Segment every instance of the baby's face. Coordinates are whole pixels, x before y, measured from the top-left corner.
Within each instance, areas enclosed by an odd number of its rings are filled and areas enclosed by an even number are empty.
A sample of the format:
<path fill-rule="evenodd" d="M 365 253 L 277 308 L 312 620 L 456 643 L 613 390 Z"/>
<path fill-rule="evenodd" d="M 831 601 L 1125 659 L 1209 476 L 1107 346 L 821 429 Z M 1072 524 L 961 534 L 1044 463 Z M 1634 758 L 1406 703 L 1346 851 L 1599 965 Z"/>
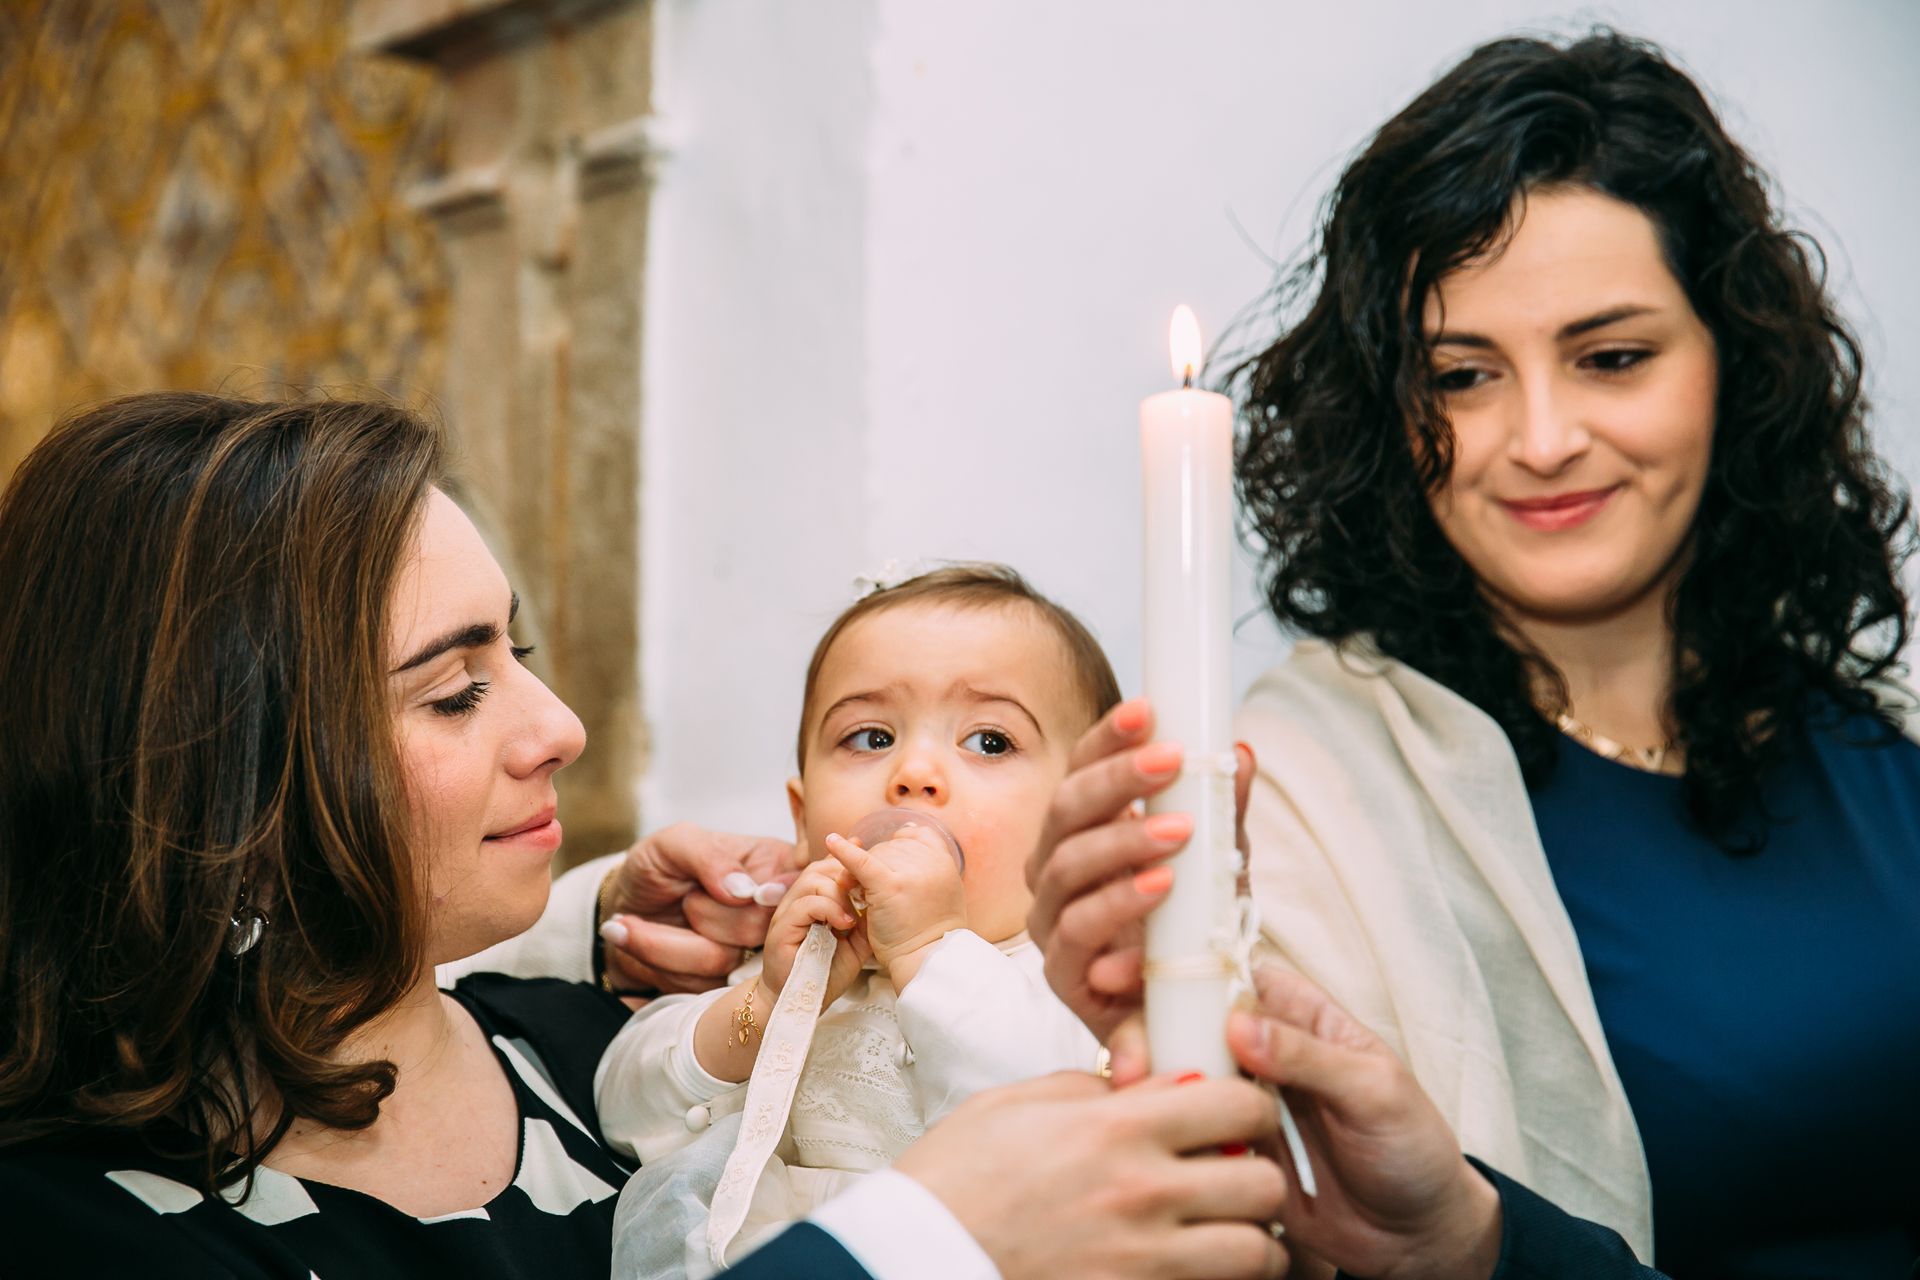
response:
<path fill-rule="evenodd" d="M 860 619 L 836 638 L 823 664 L 815 687 L 802 777 L 789 784 L 796 826 L 809 857 L 819 857 L 828 833 L 847 834 L 860 818 L 878 809 L 903 806 L 930 812 L 954 834 L 966 856 L 964 887 L 971 929 L 993 942 L 1022 931 L 1030 901 L 1023 874 L 1053 792 L 1066 775 L 1069 750 L 1087 721 L 1063 641 L 1028 605 L 1015 604 L 967 608 L 939 604 L 903 605 Z"/>

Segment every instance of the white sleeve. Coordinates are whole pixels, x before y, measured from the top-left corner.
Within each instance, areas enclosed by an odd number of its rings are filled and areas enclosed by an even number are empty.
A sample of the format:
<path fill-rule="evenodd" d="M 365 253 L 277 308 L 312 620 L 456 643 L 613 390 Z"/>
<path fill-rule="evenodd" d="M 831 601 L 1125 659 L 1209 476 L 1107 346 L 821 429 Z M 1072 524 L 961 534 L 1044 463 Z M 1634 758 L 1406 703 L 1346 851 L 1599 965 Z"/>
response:
<path fill-rule="evenodd" d="M 625 855 L 624 851 L 592 860 L 563 874 L 552 884 L 548 903 L 539 920 L 526 932 L 465 958 L 436 966 L 437 985 L 446 988 L 468 973 L 487 971 L 522 977 L 553 977 L 580 982 L 593 981 L 593 948 L 599 945 L 594 905 L 601 883 Z"/>
<path fill-rule="evenodd" d="M 694 1033 L 703 1012 L 732 989 L 726 987 L 696 995 L 673 995 L 656 998 L 637 1011 L 610 1043 L 595 1073 L 595 1103 L 604 1137 L 612 1147 L 647 1164 L 692 1143 L 710 1123 L 714 1101 L 746 1086 L 715 1078 L 700 1065 L 694 1050 Z"/>
<path fill-rule="evenodd" d="M 996 1265 L 940 1200 L 911 1177 L 892 1170 L 884 1170 L 864 1177 L 811 1214 L 807 1220 L 834 1236 L 875 1280 L 1002 1280 Z"/>
<path fill-rule="evenodd" d="M 969 930 L 955 930 L 939 942 L 897 1000 L 896 1013 L 911 1059 L 909 1074 L 914 1081 L 924 1123 L 930 1127 L 967 1098 L 986 1089 L 1064 1070 L 1093 1071 L 1099 1063 L 1100 1044 L 1074 1013 L 1055 996 L 1045 981 L 1041 951 L 1029 941 L 1005 952 Z"/>

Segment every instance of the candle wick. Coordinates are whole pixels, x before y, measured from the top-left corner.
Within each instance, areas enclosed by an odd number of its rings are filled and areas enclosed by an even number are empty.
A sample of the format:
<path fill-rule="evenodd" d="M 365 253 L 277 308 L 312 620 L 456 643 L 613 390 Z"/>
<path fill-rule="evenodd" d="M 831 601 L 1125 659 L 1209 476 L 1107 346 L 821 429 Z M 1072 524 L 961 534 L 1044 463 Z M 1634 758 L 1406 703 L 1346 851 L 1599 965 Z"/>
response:
<path fill-rule="evenodd" d="M 1184 366 L 1182 389 L 1192 389 L 1193 385 L 1193 366 L 1189 364 Z"/>

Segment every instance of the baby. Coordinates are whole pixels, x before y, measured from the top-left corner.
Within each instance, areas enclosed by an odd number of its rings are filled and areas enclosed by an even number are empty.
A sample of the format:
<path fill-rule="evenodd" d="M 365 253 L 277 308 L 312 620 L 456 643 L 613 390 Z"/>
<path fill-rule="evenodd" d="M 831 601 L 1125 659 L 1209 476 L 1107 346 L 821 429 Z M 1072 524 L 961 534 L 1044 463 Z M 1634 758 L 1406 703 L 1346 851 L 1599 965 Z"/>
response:
<path fill-rule="evenodd" d="M 932 1124 L 976 1091 L 1059 1070 L 1094 1070 L 1098 1042 L 1046 986 L 1040 953 L 1024 932 L 1029 900 L 1023 869 L 1075 740 L 1120 698 L 1109 662 L 1085 627 L 1001 565 L 944 567 L 866 596 L 840 616 L 817 644 L 804 684 L 797 776 L 787 784 L 803 869 L 774 912 L 765 948 L 717 992 L 657 999 L 635 1016 L 607 1051 L 595 1087 L 604 1134 L 643 1165 L 622 1195 L 615 1227 L 615 1277 L 708 1276 L 861 1175 L 887 1166 Z M 786 1010 L 763 1057 L 770 1019 L 814 924 L 833 930 L 822 1012 L 805 1057 L 794 1051 Z M 728 1202 L 751 1203 L 709 1236 L 709 1212 L 730 1157 Z M 774 1125 L 742 1125 L 740 1113 L 755 1073 L 755 1099 L 775 1095 Z M 872 848 L 845 838 L 864 827 Z M 797 988 L 787 1008 L 809 1003 Z"/>

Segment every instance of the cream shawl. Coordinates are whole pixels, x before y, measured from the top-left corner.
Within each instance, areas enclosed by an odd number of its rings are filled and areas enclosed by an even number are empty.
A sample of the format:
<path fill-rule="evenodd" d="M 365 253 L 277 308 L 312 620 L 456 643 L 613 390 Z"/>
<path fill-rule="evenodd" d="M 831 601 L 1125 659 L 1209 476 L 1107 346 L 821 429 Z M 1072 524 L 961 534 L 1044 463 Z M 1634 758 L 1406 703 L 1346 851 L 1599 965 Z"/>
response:
<path fill-rule="evenodd" d="M 1259 768 L 1248 813 L 1252 888 L 1269 952 L 1318 983 L 1401 1054 L 1470 1152 L 1573 1213 L 1616 1229 L 1644 1262 L 1652 1257 L 1650 1189 L 1639 1134 L 1601 1029 L 1576 937 L 1549 872 L 1516 758 L 1498 724 L 1460 696 L 1401 663 L 1362 651 L 1306 640 L 1252 687 L 1236 721 L 1237 734 L 1256 752 Z"/>

